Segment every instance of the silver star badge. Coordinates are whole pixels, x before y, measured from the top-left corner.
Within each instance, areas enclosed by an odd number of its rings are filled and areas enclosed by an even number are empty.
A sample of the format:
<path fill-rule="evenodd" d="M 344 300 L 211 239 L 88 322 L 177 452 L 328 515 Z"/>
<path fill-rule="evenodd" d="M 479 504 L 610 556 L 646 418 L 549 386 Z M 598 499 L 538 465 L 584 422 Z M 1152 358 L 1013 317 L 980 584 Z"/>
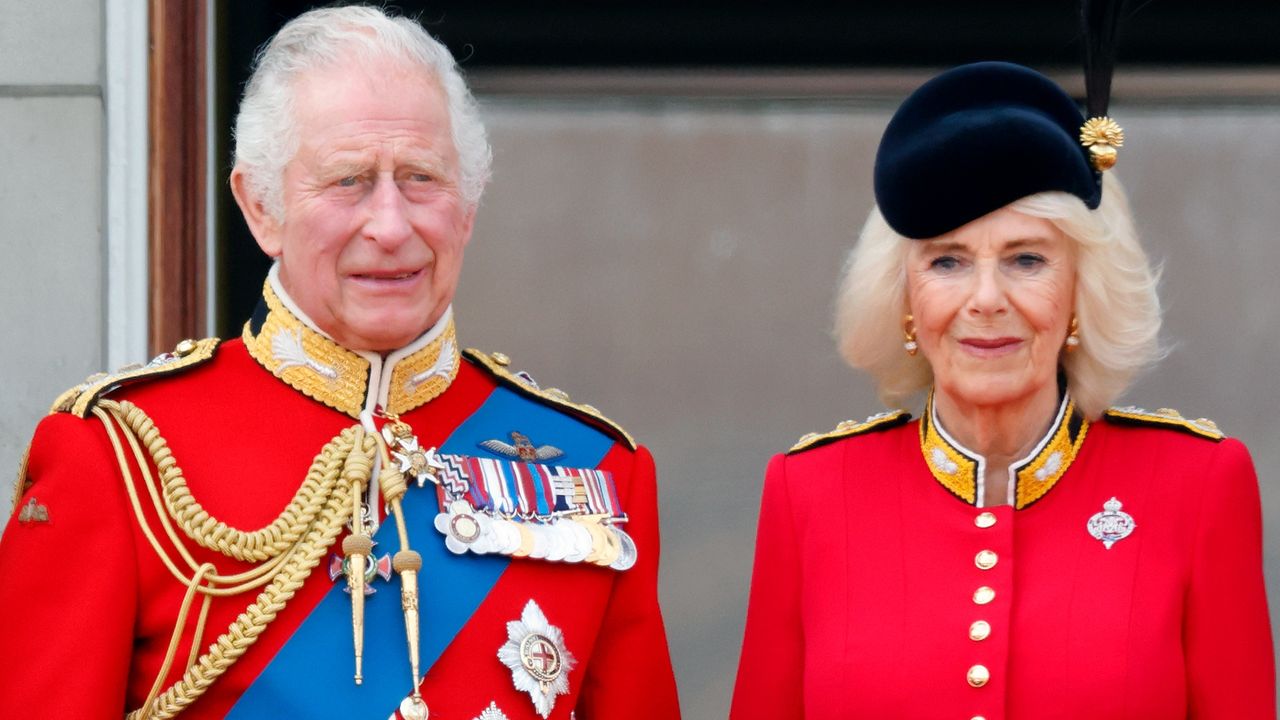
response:
<path fill-rule="evenodd" d="M 576 661 L 565 647 L 562 630 L 550 624 L 536 602 L 530 600 L 524 608 L 520 620 L 507 622 L 508 640 L 498 651 L 498 658 L 511 670 L 516 689 L 528 693 L 539 715 L 548 719 L 558 696 L 569 692 L 569 673 Z"/>
<path fill-rule="evenodd" d="M 491 702 L 487 708 L 480 713 L 474 720 L 508 720 L 507 716 L 497 707 L 496 702 Z"/>
<path fill-rule="evenodd" d="M 1104 511 L 1095 514 L 1088 520 L 1087 527 L 1090 535 L 1103 543 L 1105 548 L 1109 550 L 1114 544 L 1130 535 L 1137 526 L 1131 516 L 1121 510 L 1122 504 L 1117 498 L 1113 497 L 1104 503 Z"/>

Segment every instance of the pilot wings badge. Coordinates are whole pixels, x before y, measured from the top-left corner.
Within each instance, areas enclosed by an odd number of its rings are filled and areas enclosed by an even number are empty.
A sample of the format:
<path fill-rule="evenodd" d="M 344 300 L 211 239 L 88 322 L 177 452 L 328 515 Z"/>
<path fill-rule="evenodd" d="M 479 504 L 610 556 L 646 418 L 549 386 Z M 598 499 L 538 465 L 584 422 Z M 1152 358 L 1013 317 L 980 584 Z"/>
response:
<path fill-rule="evenodd" d="M 511 431 L 510 435 L 514 445 L 495 439 L 485 440 L 478 443 L 480 447 L 496 454 L 526 462 L 541 462 L 558 458 L 564 455 L 563 451 L 553 446 L 543 445 L 535 447 L 527 436 L 517 431 Z"/>

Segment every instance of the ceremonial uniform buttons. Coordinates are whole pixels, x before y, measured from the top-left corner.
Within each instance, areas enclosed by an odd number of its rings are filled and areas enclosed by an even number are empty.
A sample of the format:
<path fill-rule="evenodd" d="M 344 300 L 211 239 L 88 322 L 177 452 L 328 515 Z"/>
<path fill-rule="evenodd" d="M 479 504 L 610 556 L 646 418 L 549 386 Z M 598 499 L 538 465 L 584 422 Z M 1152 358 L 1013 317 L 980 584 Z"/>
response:
<path fill-rule="evenodd" d="M 980 688 L 987 684 L 990 678 L 990 672 L 986 667 L 980 664 L 975 664 L 968 670 L 966 678 L 969 685 L 975 688 Z"/>
<path fill-rule="evenodd" d="M 973 599 L 974 603 L 980 605 L 985 605 L 993 601 L 995 597 L 995 590 L 988 586 L 981 586 L 974 592 Z"/>
<path fill-rule="evenodd" d="M 493 352 L 490 357 L 497 364 L 503 366 L 509 366 L 511 362 L 510 358 L 506 354 L 499 352 Z"/>
<path fill-rule="evenodd" d="M 969 636 L 972 641 L 981 641 L 989 637 L 991 630 L 990 624 L 983 620 L 978 620 L 971 624 L 969 631 Z"/>
<path fill-rule="evenodd" d="M 984 716 L 973 716 L 974 717 L 970 719 L 972 720 L 986 720 Z"/>
<path fill-rule="evenodd" d="M 977 527 L 985 529 L 991 527 L 996 524 L 997 519 L 994 513 L 988 511 L 984 511 L 975 517 L 974 522 Z"/>
<path fill-rule="evenodd" d="M 988 570 L 995 566 L 998 561 L 998 557 L 996 553 L 990 550 L 981 550 L 975 557 L 975 564 L 979 569 Z"/>

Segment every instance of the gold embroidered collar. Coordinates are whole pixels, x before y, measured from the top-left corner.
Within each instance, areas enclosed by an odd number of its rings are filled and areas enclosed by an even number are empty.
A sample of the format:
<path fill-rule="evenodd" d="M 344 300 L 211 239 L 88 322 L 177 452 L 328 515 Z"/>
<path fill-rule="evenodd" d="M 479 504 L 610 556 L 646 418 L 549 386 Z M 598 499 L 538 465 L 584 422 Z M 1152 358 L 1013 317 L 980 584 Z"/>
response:
<path fill-rule="evenodd" d="M 1075 459 L 1087 433 L 1089 422 L 1077 412 L 1069 393 L 1063 396 L 1052 426 L 1028 456 L 1009 467 L 1010 500 L 1016 509 L 1023 509 L 1042 497 L 1060 480 Z M 986 459 L 967 449 L 951 437 L 938 422 L 932 393 L 920 421 L 920 444 L 925 461 L 937 482 L 954 495 L 971 505 L 982 507 L 986 478 Z"/>
<path fill-rule="evenodd" d="M 319 330 L 294 304 L 279 284 L 275 266 L 264 284 L 262 301 L 254 316 L 244 327 L 242 338 L 251 356 L 268 371 L 299 392 L 355 418 L 377 406 L 398 415 L 420 406 L 440 395 L 451 383 L 458 371 L 459 357 L 451 309 L 430 329 L 411 344 L 385 356 L 369 352 L 356 352 L 343 347 Z"/>

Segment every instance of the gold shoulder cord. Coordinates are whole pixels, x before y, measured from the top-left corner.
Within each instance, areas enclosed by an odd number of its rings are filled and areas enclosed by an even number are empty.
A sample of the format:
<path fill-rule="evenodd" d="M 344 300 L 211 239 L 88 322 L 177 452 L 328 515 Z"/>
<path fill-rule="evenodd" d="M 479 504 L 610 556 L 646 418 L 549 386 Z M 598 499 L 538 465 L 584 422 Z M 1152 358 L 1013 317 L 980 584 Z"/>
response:
<path fill-rule="evenodd" d="M 91 411 L 102 422 L 113 447 L 134 514 L 148 542 L 171 574 L 187 588 L 165 657 L 152 688 L 142 707 L 129 713 L 126 720 L 162 720 L 174 717 L 200 697 L 256 640 L 306 580 L 341 531 L 355 501 L 351 493 L 362 484 L 351 480 L 370 477 L 378 443 L 358 425 L 346 429 L 326 444 L 312 462 L 304 482 L 285 511 L 268 526 L 252 532 L 240 531 L 212 518 L 191 495 L 181 471 L 151 419 L 132 403 L 101 400 Z M 211 598 L 237 595 L 266 586 L 226 630 L 198 657 Z M 234 575 L 220 575 L 211 563 L 198 564 L 183 544 L 168 517 L 172 516 L 186 535 L 200 545 L 239 560 L 261 561 L 254 569 Z M 195 596 L 203 597 L 183 678 L 161 692 L 161 687 L 171 668 Z M 159 541 L 147 519 L 124 446 L 127 443 L 159 522 L 186 567 L 185 572 Z M 159 485 L 151 474 L 143 446 L 158 472 Z"/>

